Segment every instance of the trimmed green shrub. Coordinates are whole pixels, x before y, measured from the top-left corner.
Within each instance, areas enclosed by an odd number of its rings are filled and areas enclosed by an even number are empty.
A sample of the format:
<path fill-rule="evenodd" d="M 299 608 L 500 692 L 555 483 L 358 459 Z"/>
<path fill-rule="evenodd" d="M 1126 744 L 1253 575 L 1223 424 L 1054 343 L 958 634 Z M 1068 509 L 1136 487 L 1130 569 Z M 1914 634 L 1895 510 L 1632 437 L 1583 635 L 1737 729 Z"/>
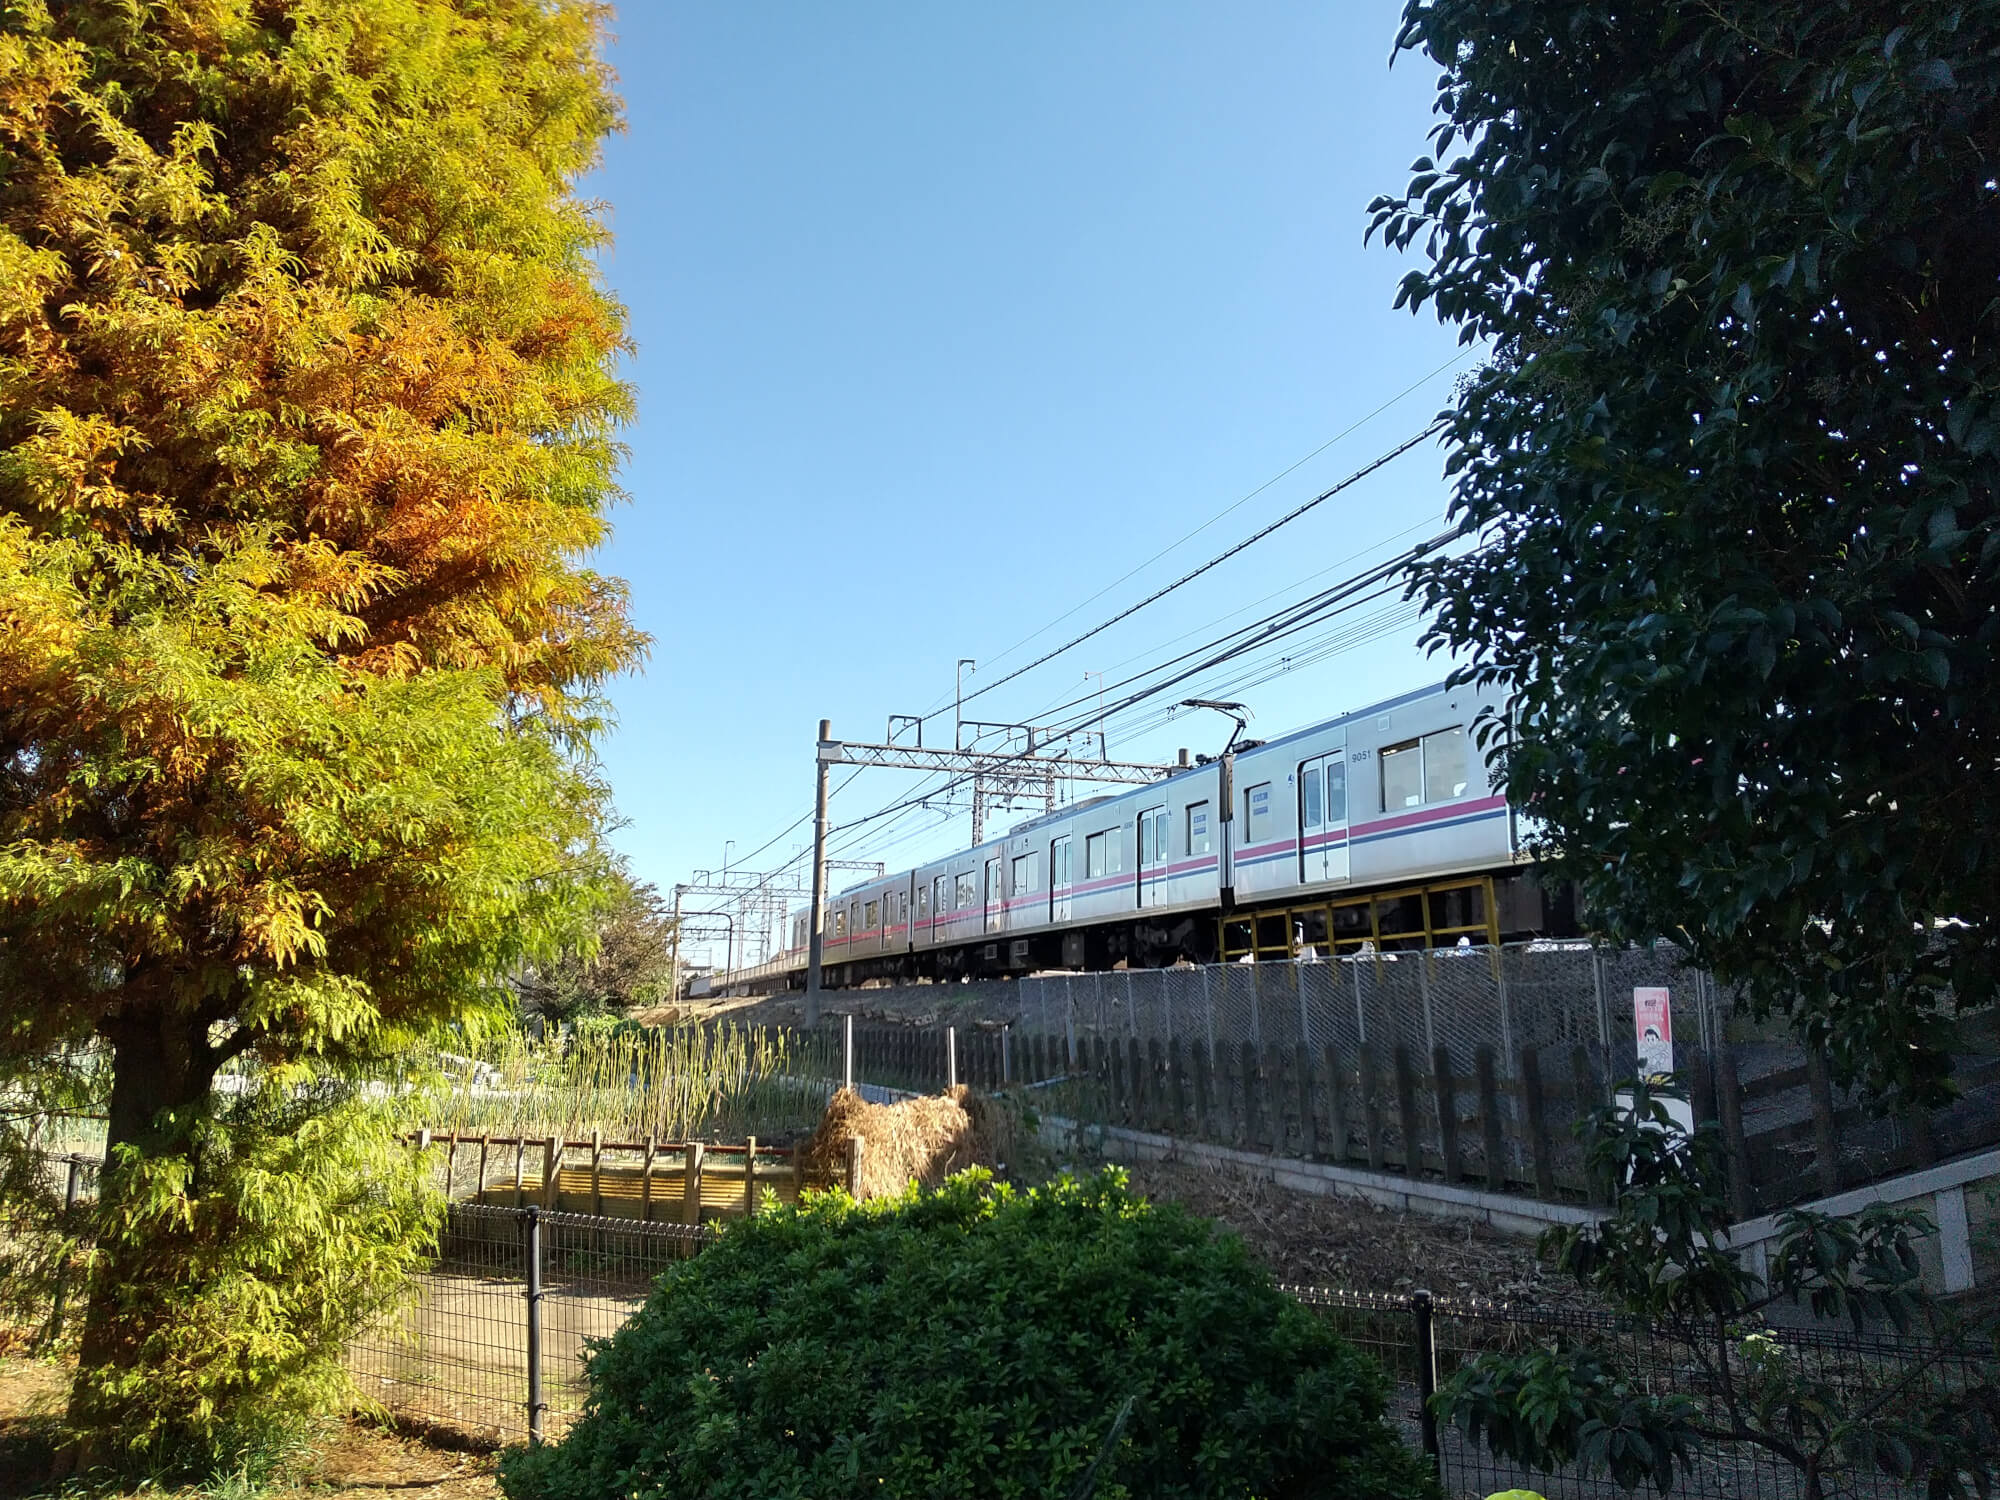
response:
<path fill-rule="evenodd" d="M 602 1500 L 606 1497 L 814 1497 L 1143 1497 L 1324 1497 L 1328 1500 L 1434 1500 L 1436 1488 L 1384 1418 L 1386 1382 L 1380 1369 L 1274 1286 L 1236 1238 L 1172 1205 L 1153 1205 L 1130 1194 L 1120 1171 L 1019 1192 L 968 1171 L 936 1190 L 858 1206 L 837 1192 L 733 1225 L 714 1248 L 663 1275 L 635 1319 L 590 1355 L 588 1409 L 561 1443 L 504 1457 L 501 1483 L 510 1500 Z"/>

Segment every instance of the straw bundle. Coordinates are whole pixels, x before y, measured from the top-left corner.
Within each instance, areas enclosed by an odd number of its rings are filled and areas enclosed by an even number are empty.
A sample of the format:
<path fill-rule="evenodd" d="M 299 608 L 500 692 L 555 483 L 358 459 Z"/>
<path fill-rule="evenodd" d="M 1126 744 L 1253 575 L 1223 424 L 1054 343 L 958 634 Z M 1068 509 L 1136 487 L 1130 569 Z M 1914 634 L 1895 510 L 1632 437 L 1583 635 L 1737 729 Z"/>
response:
<path fill-rule="evenodd" d="M 841 1088 L 833 1096 L 804 1154 L 806 1180 L 821 1185 L 847 1185 L 849 1141 L 858 1137 L 864 1142 L 856 1197 L 863 1199 L 899 1193 L 913 1180 L 932 1187 L 954 1172 L 973 1165 L 998 1166 L 1008 1135 L 1006 1117 L 985 1098 L 962 1086 L 938 1096 L 911 1099 L 891 1105 L 869 1104 L 852 1089 Z"/>

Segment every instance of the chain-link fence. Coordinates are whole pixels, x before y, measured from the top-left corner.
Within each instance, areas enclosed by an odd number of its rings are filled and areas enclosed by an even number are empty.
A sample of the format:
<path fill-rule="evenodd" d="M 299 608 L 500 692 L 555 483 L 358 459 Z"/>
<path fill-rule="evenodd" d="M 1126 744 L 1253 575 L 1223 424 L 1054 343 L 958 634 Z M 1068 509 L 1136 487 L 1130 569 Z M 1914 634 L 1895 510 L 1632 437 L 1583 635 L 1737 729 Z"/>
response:
<path fill-rule="evenodd" d="M 1022 1031 L 1050 1035 L 1240 1043 L 1319 1046 L 1408 1045 L 1427 1054 L 1442 1043 L 1465 1068 L 1482 1043 L 1510 1056 L 1521 1047 L 1632 1046 L 1634 990 L 1664 988 L 1671 994 L 1674 1022 L 1682 1041 L 1710 1047 L 1718 1037 L 1715 986 L 1672 947 L 1611 949 L 1580 942 L 1539 943 L 1345 955 L 1334 959 L 1031 976 L 1020 981 L 1017 1008 Z"/>
<path fill-rule="evenodd" d="M 579 1413 L 584 1399 L 583 1360 L 588 1340 L 608 1338 L 639 1308 L 656 1276 L 712 1239 L 710 1227 L 454 1203 L 435 1268 L 418 1279 L 416 1294 L 399 1314 L 355 1341 L 349 1351 L 349 1369 L 363 1398 L 401 1417 L 497 1444 L 556 1433 Z"/>
<path fill-rule="evenodd" d="M 406 1308 L 350 1345 L 348 1365 L 363 1399 L 405 1421 L 434 1426 L 463 1439 L 497 1444 L 555 1436 L 582 1411 L 587 1344 L 613 1335 L 643 1303 L 658 1275 L 713 1241 L 711 1227 L 462 1203 L 452 1205 L 434 1268 L 417 1278 Z M 1707 1408 L 1722 1399 L 1714 1373 L 1679 1340 L 1608 1315 L 1569 1309 L 1528 1308 L 1313 1287 L 1285 1288 L 1382 1363 L 1391 1381 L 1390 1413 L 1411 1446 L 1430 1455 L 1449 1494 L 1462 1498 L 1522 1485 L 1557 1500 L 1607 1500 L 1627 1494 L 1601 1475 L 1523 1472 L 1426 1415 L 1425 1396 L 1466 1362 L 1484 1353 L 1587 1344 L 1633 1374 L 1642 1393 L 1686 1395 Z M 1884 1393 L 1972 1393 L 1989 1402 L 1997 1372 L 1990 1352 L 1815 1328 L 1762 1330 L 1770 1341 L 1758 1357 L 1783 1359 L 1860 1410 Z M 1703 1446 L 1675 1489 L 1693 1500 L 1799 1500 L 1806 1492 L 1795 1470 L 1746 1444 Z M 1873 1500 L 1911 1493 L 1849 1461 L 1830 1470 L 1827 1494 Z M 51 1184 L 73 1193 L 72 1210 L 89 1207 L 91 1162 L 51 1161 Z M 58 1278 L 54 1306 L 35 1311 L 43 1348 L 60 1339 L 67 1292 Z"/>
<path fill-rule="evenodd" d="M 1741 1350 L 1715 1351 L 1697 1357 L 1686 1342 L 1606 1313 L 1434 1299 L 1425 1294 L 1386 1296 L 1317 1287 L 1287 1287 L 1288 1291 L 1381 1362 L 1392 1381 L 1390 1412 L 1410 1444 L 1432 1455 L 1448 1494 L 1474 1498 L 1514 1488 L 1532 1489 L 1554 1500 L 1626 1500 L 1631 1494 L 1602 1473 L 1588 1474 L 1573 1466 L 1551 1473 L 1518 1468 L 1454 1427 L 1427 1419 L 1424 1396 L 1469 1362 L 1487 1353 L 1514 1354 L 1542 1348 L 1586 1346 L 1633 1378 L 1635 1396 L 1683 1396 L 1695 1402 L 1705 1425 L 1720 1430 L 1736 1425 L 1722 1416 L 1727 1398 L 1718 1359 L 1735 1359 L 1734 1380 L 1745 1377 Z M 1794 1374 L 1821 1385 L 1846 1410 L 1856 1412 L 1943 1395 L 1991 1402 L 1997 1374 L 1993 1353 L 1976 1345 L 1874 1336 L 1823 1328 L 1745 1327 L 1735 1337 L 1760 1336 L 1756 1358 L 1784 1362 Z M 1802 1472 L 1755 1443 L 1697 1443 L 1689 1466 L 1676 1475 L 1673 1493 L 1691 1500 L 1802 1500 L 1808 1493 Z M 1856 1453 L 1835 1454 L 1822 1473 L 1823 1494 L 1848 1500 L 1887 1500 L 1919 1493 L 1922 1485 L 1906 1487 Z"/>

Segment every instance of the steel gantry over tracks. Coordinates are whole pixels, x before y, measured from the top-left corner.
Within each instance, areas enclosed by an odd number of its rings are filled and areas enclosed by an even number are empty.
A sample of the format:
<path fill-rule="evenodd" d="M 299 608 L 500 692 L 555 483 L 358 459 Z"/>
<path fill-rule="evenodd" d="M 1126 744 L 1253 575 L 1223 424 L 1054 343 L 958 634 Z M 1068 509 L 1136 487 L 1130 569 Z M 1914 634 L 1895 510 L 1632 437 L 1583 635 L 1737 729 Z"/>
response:
<path fill-rule="evenodd" d="M 995 793 L 1033 790 L 1053 812 L 1055 783 L 1060 779 L 1145 786 L 1188 767 L 1185 750 L 1179 764 L 1153 764 L 1070 757 L 1049 753 L 1030 736 L 1028 747 L 1018 752 L 931 748 L 916 745 L 843 741 L 832 738 L 830 720 L 820 720 L 816 756 L 813 875 L 809 927 L 806 1007 L 807 1025 L 817 1024 L 820 999 L 826 871 L 828 773 L 831 766 L 880 767 L 967 776 Z M 981 842 L 984 829 L 975 821 L 974 844 Z"/>

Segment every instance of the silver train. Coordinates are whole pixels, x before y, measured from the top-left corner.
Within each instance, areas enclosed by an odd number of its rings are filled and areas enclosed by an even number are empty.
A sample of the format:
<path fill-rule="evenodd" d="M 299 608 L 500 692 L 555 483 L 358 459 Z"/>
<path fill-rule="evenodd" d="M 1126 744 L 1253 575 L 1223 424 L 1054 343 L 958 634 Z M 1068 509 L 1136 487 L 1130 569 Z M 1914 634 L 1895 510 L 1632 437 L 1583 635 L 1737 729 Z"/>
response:
<path fill-rule="evenodd" d="M 1575 918 L 1565 891 L 1541 889 L 1522 851 L 1521 816 L 1491 784 L 1472 732 L 1482 710 L 1504 707 L 1490 692 L 1436 684 L 1267 742 L 1254 742 L 1140 789 L 1085 801 L 933 862 L 852 887 L 829 900 L 824 916 L 823 981 L 832 989 L 872 980 L 1003 976 L 1053 968 L 1098 969 L 1446 945 L 1568 933 Z M 793 913 L 787 950 L 757 972 L 798 986 L 804 980 L 810 907 Z"/>

